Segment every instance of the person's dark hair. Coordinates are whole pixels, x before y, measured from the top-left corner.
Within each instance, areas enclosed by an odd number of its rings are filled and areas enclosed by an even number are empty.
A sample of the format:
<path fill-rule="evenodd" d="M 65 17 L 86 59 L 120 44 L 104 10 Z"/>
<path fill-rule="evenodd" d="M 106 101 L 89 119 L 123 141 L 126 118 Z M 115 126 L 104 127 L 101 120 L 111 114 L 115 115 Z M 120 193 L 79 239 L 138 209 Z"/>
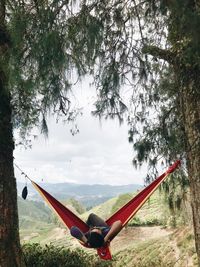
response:
<path fill-rule="evenodd" d="M 89 238 L 88 237 L 88 242 L 92 248 L 99 248 L 103 246 L 104 242 L 104 237 L 100 234 L 96 232 L 91 232 Z"/>

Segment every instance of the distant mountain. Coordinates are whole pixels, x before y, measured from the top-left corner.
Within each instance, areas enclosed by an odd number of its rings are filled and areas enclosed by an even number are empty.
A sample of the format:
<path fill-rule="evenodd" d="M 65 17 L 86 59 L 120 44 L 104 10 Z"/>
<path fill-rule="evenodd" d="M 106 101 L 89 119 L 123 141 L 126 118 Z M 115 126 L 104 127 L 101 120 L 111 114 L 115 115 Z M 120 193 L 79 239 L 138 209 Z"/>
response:
<path fill-rule="evenodd" d="M 143 186 L 136 184 L 122 185 L 118 186 L 108 185 L 102 185 L 98 184 L 90 185 L 84 184 L 62 183 L 53 184 L 47 183 L 40 183 L 41 187 L 51 194 L 57 199 L 61 200 L 65 200 L 69 198 L 74 198 L 83 204 L 86 208 L 94 206 L 104 202 L 110 198 L 126 193 L 131 192 L 135 192 Z M 28 184 L 28 200 L 41 200 L 39 193 L 33 188 L 32 184 Z M 21 195 L 22 190 L 25 184 L 21 183 L 17 183 L 18 195 Z"/>

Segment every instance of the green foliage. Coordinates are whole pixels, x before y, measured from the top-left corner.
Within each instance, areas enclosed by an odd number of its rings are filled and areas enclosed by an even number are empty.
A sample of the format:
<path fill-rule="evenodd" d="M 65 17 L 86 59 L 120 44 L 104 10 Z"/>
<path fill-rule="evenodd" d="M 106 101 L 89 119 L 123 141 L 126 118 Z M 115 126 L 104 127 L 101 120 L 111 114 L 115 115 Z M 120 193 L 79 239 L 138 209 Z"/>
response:
<path fill-rule="evenodd" d="M 187 202 L 188 204 L 190 200 L 189 197 L 189 181 L 187 176 L 182 172 L 178 173 L 169 175 L 171 176 L 167 180 L 163 182 L 160 188 L 164 191 L 165 195 L 165 200 L 169 207 L 171 215 L 171 223 L 174 227 L 178 224 L 186 224 L 191 223 L 190 219 L 187 214 L 188 213 Z"/>
<path fill-rule="evenodd" d="M 32 245 L 28 244 L 27 244 L 23 246 L 23 253 L 26 264 L 27 267 L 79 267 L 77 266 L 86 267 L 93 267 L 97 266 L 102 267 L 111 266 L 113 265 L 109 262 L 102 262 L 97 259 L 97 256 L 92 256 L 80 249 L 75 250 L 73 251 L 69 249 L 60 248 L 53 246 L 48 246 L 42 247 L 38 244 L 37 243 Z"/>
<path fill-rule="evenodd" d="M 49 208 L 45 206 L 43 202 L 26 200 L 27 201 L 25 201 L 19 197 L 18 198 L 18 209 L 20 220 L 20 224 L 26 221 L 28 221 L 28 218 L 34 218 L 35 221 L 51 222 L 52 220 L 52 212 Z"/>
<path fill-rule="evenodd" d="M 164 222 L 160 219 L 155 217 L 156 218 L 151 217 L 153 218 L 148 218 L 145 220 L 140 217 L 136 216 L 130 221 L 129 226 L 145 226 L 160 225 Z"/>
<path fill-rule="evenodd" d="M 48 130 L 46 122 L 47 115 L 53 113 L 59 116 L 64 115 L 67 122 L 75 121 L 75 117 L 80 113 L 78 108 L 72 103 L 71 84 L 74 82 L 72 73 L 76 78 L 85 74 L 93 63 L 96 57 L 98 46 L 100 42 L 102 25 L 89 11 L 85 6 L 80 4 L 80 16 L 77 16 L 74 6 L 75 1 L 58 2 L 54 1 L 36 2 L 31 0 L 27 3 L 23 2 L 13 1 L 12 6 L 8 3 L 8 12 L 5 23 L 12 43 L 11 47 L 7 56 L 4 60 L 4 70 L 6 70 L 9 77 L 8 88 L 12 97 L 13 119 L 14 127 L 20 130 L 22 136 L 25 136 L 33 126 L 40 126 L 42 132 L 47 134 Z M 82 62 L 80 59 L 80 54 L 82 54 Z"/>
<path fill-rule="evenodd" d="M 71 51 L 72 54 L 75 59 L 75 63 L 77 66 L 78 74 L 80 75 L 84 74 L 87 70 L 87 68 L 93 66 L 96 58 L 99 53 L 99 47 L 101 43 L 102 38 L 103 38 L 102 34 L 103 26 L 100 20 L 98 20 L 90 11 L 90 7 L 88 7 L 82 2 L 80 8 L 78 15 L 73 15 L 69 17 L 68 24 L 68 30 L 66 38 L 67 46 Z M 88 71 L 93 74 L 93 67 Z"/>
<path fill-rule="evenodd" d="M 168 165 L 170 162 L 184 154 L 185 150 L 185 134 L 182 120 L 180 120 L 180 113 L 178 101 L 176 98 L 178 92 L 173 80 L 171 71 L 165 70 L 160 76 L 158 83 L 151 85 L 151 89 L 147 86 L 147 90 L 152 90 L 152 94 L 147 91 L 148 97 L 145 93 L 140 96 L 141 102 L 149 108 L 149 114 L 144 112 L 136 113 L 136 116 L 129 119 L 130 130 L 129 133 L 129 141 L 133 143 L 133 147 L 136 152 L 136 155 L 133 161 L 134 166 L 139 166 L 144 162 L 148 162 L 149 166 L 153 168 L 157 165 L 159 158 L 163 158 L 162 164 Z M 136 127 L 139 123 L 141 129 L 139 132 Z M 155 108 L 158 111 L 154 111 Z"/>
<path fill-rule="evenodd" d="M 133 194 L 127 193 L 125 194 L 119 195 L 115 203 L 112 207 L 112 209 L 111 213 L 114 213 L 120 208 L 128 202 L 133 196 Z"/>
<path fill-rule="evenodd" d="M 77 112 L 72 106 L 71 84 L 73 83 L 72 74 L 76 71 L 78 78 L 88 73 L 94 75 L 94 80 L 97 90 L 96 110 L 92 113 L 97 116 L 118 117 L 121 123 L 124 118 L 124 114 L 128 112 L 128 122 L 130 127 L 129 138 L 137 154 L 134 160 L 135 165 L 139 165 L 146 161 L 154 167 L 157 162 L 158 155 L 163 157 L 167 161 L 172 161 L 179 155 L 184 155 L 186 145 L 184 127 L 181 115 L 179 96 L 179 88 L 174 77 L 174 71 L 168 64 L 179 64 L 184 81 L 188 70 L 192 75 L 192 68 L 198 68 L 199 56 L 198 36 L 195 29 L 199 22 L 199 13 L 193 8 L 194 3 L 175 1 L 169 3 L 165 1 L 149 1 L 136 4 L 135 1 L 126 1 L 125 5 L 118 1 L 101 1 L 93 3 L 89 1 L 81 1 L 77 3 L 73 0 L 64 2 L 47 1 L 35 4 L 35 0 L 22 4 L 16 2 L 7 22 L 7 27 L 12 43 L 8 62 L 9 82 L 9 88 L 12 94 L 13 118 L 14 125 L 22 130 L 24 134 L 34 125 L 41 125 L 43 133 L 47 133 L 46 117 L 52 111 L 58 115 L 65 114 L 67 122 L 75 119 Z M 122 90 L 124 85 L 131 87 L 131 93 Z M 162 47 L 170 47 L 163 50 Z"/>
<path fill-rule="evenodd" d="M 66 205 L 69 204 L 73 206 L 77 213 L 78 211 L 78 214 L 83 214 L 86 210 L 84 206 L 77 200 L 73 198 L 69 198 L 71 199 L 67 200 Z"/>

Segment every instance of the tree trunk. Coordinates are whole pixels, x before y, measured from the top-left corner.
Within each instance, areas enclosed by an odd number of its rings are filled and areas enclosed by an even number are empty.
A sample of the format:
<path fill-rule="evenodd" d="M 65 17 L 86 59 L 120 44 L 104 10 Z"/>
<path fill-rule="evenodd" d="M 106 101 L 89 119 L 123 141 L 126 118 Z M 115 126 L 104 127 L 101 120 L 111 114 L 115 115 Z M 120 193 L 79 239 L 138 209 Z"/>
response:
<path fill-rule="evenodd" d="M 195 70 L 189 70 L 185 75 L 181 75 L 181 80 L 180 84 L 183 84 L 181 91 L 180 96 L 183 119 L 184 124 L 187 143 L 186 145 L 187 149 L 186 153 L 187 159 L 187 166 L 190 184 L 191 196 L 191 203 L 193 215 L 193 219 L 195 239 L 196 249 L 200 267 L 200 86 L 199 75 L 200 71 Z M 188 77 L 190 81 L 185 81 Z"/>
<path fill-rule="evenodd" d="M 13 157 L 13 152 L 14 148 L 12 120 L 11 101 L 10 95 L 7 89 L 7 79 L 5 70 L 9 59 L 10 37 L 5 25 L 6 0 L 1 0 L 0 3 L 0 267 L 20 267 L 24 266 L 22 259 L 22 254 L 20 246 L 18 221 L 17 198 L 17 194 L 16 181 L 14 176 Z"/>
<path fill-rule="evenodd" d="M 12 132 L 11 113 L 10 102 L 10 98 L 8 94 L 4 88 L 4 79 L 2 71 L 0 73 L 0 217 L 0 267 L 8 267 L 23 266 L 21 260 L 21 252 L 19 238 L 18 218 L 17 203 L 17 198 L 16 181 L 14 176 L 13 159 L 13 150 L 14 146 Z"/>

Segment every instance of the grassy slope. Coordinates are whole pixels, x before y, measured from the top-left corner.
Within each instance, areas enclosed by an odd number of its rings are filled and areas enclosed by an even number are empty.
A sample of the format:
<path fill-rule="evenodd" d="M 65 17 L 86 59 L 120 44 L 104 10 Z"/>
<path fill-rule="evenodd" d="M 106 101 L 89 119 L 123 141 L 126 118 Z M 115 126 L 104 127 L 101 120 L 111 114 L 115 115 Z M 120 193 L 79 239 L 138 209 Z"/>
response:
<path fill-rule="evenodd" d="M 63 229 L 60 230 L 61 234 L 55 236 L 55 230 L 58 226 L 51 223 L 47 223 L 48 216 L 50 216 L 51 210 L 44 206 L 34 202 L 35 201 L 25 201 L 20 198 L 20 211 L 20 234 L 22 242 L 38 242 L 42 244 L 49 243 L 54 243 L 60 245 L 69 246 L 69 243 L 74 241 L 70 236 L 65 234 L 68 230 L 63 226 Z M 109 200 L 102 204 L 97 206 L 81 215 L 79 216 L 84 220 L 86 220 L 89 214 L 92 212 L 96 214 L 105 219 L 111 215 L 113 207 L 118 199 L 117 197 L 116 197 Z M 148 203 L 144 207 L 145 210 L 148 210 L 152 217 L 156 215 L 157 207 L 154 207 L 154 198 L 158 199 L 155 194 Z M 142 212 L 140 218 L 139 216 L 141 222 L 145 220 L 144 212 Z"/>
<path fill-rule="evenodd" d="M 169 235 L 161 238 L 155 238 L 135 244 L 130 244 L 130 247 L 115 254 L 115 262 L 114 266 L 118 267 L 123 266 L 130 267 L 134 266 L 145 267 L 156 267 L 154 266 L 163 267 L 192 267 L 197 266 L 197 260 L 195 252 L 193 235 L 191 229 L 185 227 L 181 229 L 178 229 Z"/>
<path fill-rule="evenodd" d="M 43 222 L 50 222 L 52 214 L 51 210 L 46 206 L 45 205 L 45 204 L 41 202 L 26 200 L 21 199 L 23 198 L 18 197 L 18 207 L 19 215 L 20 219 L 26 218 L 30 218 L 30 220 L 35 220 Z M 22 226 L 25 227 L 25 225 Z"/>
<path fill-rule="evenodd" d="M 110 266 L 118 267 L 122 266 L 133 267 L 131 266 L 140 267 L 186 267 L 194 267 L 196 260 L 193 235 L 190 229 L 186 228 L 178 229 L 172 233 L 165 233 L 162 237 L 159 231 L 160 226 L 156 227 L 129 227 L 128 229 L 124 229 L 113 242 L 112 249 L 114 256 L 114 261 Z M 48 224 L 43 221 L 36 220 L 32 222 L 32 228 L 21 229 L 21 238 L 23 242 L 38 242 L 42 244 L 49 244 L 51 243 L 57 246 L 63 246 L 73 248 L 81 247 L 80 246 L 77 241 L 70 236 L 68 230 L 56 226 L 52 224 Z M 134 221 L 131 223 L 145 225 L 152 222 L 166 222 L 169 214 L 160 194 L 156 192 L 137 214 Z M 104 218 L 108 218 L 112 212 L 114 204 L 116 205 L 117 198 L 113 198 L 85 213 L 81 217 L 85 220 L 91 212 L 95 213 Z M 95 251 L 86 249 L 87 252 L 94 255 Z"/>
<path fill-rule="evenodd" d="M 19 219 L 20 233 L 20 237 L 22 242 L 26 242 L 30 240 L 32 240 L 37 236 L 42 235 L 40 236 L 44 236 L 46 231 L 47 232 L 56 226 L 50 223 L 52 214 L 49 208 L 44 205 L 43 203 L 39 202 L 32 201 L 26 200 L 26 201 L 19 197 L 18 198 L 18 203 Z"/>
<path fill-rule="evenodd" d="M 61 232 L 63 232 L 63 237 L 61 233 L 56 239 L 55 236 L 55 229 L 59 226 L 54 224 L 45 222 L 46 221 L 42 219 L 45 217 L 47 211 L 52 212 L 45 206 L 38 210 L 38 207 L 33 205 L 34 203 L 33 201 L 25 202 L 22 199 L 22 204 L 27 205 L 25 208 L 23 205 L 23 210 L 25 210 L 25 213 L 21 213 L 20 222 L 20 232 L 22 241 L 37 242 L 44 244 L 53 242 L 54 243 L 67 246 L 70 241 L 71 237 L 69 236 L 66 237 L 64 230 L 69 231 L 60 223 L 61 228 L 62 226 Z M 133 221 L 134 225 L 140 224 L 145 225 L 154 221 L 163 221 L 163 205 L 159 194 L 157 191 L 150 199 L 137 214 Z M 104 219 L 108 218 L 113 212 L 113 207 L 120 208 L 115 204 L 120 202 L 120 205 L 123 205 L 123 195 L 118 198 L 116 197 L 109 200 L 102 204 L 95 207 L 79 216 L 85 221 L 90 213 L 94 213 L 98 215 Z M 26 212 L 28 210 L 28 205 L 30 211 Z M 30 213 L 34 216 L 31 217 Z M 36 215 L 40 217 L 38 219 Z"/>
<path fill-rule="evenodd" d="M 90 213 L 94 213 L 101 217 L 101 218 L 105 219 L 109 217 L 111 213 L 112 208 L 115 203 L 117 199 L 117 197 L 110 199 L 104 203 L 95 207 L 81 215 L 81 218 L 85 221 Z"/>
<path fill-rule="evenodd" d="M 169 215 L 169 211 L 165 204 L 164 205 L 163 195 L 160 194 L 159 191 L 156 191 L 147 201 L 142 208 L 138 211 L 134 217 L 130 222 L 130 224 L 148 225 L 155 224 L 165 224 Z"/>
<path fill-rule="evenodd" d="M 153 222 L 160 223 L 164 223 L 166 219 L 167 218 L 165 217 L 169 215 L 169 211 L 167 214 L 167 209 L 163 202 L 163 197 L 157 190 L 151 197 L 137 213 L 134 217 L 132 221 L 130 221 L 130 224 L 139 225 L 143 225 L 152 224 Z M 85 213 L 81 216 L 85 221 L 86 219 L 90 213 L 94 213 L 101 217 L 105 219 L 109 217 L 112 213 L 118 209 L 134 196 L 130 194 L 129 193 L 129 197 L 124 198 L 124 195 L 120 195 L 118 198 L 116 197 L 109 200 L 104 203 L 93 208 Z M 123 201 L 125 200 L 126 202 Z"/>

